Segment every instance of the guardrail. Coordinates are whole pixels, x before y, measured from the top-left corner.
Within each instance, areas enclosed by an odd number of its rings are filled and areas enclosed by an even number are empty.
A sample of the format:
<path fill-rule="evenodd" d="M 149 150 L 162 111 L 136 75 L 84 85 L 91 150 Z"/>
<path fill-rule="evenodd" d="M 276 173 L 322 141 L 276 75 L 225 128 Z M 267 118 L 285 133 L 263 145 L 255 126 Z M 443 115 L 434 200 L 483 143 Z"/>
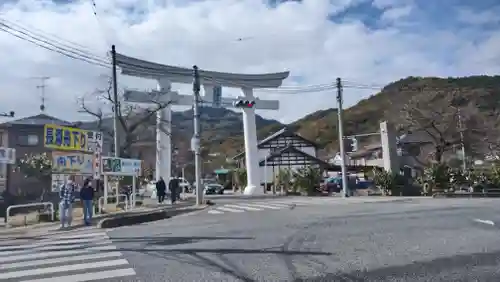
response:
<path fill-rule="evenodd" d="M 49 202 L 42 202 L 40 203 L 35 203 L 25 204 L 13 205 L 9 206 L 6 210 L 6 220 L 5 218 L 6 223 L 6 227 L 9 227 L 9 223 L 10 213 L 12 209 L 26 207 L 33 207 L 40 206 L 44 207 L 44 208 L 48 206 L 49 208 L 49 212 L 51 216 L 51 220 L 54 221 L 55 219 L 55 212 L 53 203 Z"/>
<path fill-rule="evenodd" d="M 116 195 L 111 195 L 106 198 L 111 199 L 109 198 L 113 199 L 116 198 L 116 205 L 117 207 L 120 203 L 124 203 L 125 205 L 125 211 L 128 211 L 129 207 L 129 205 L 128 198 L 126 194 L 120 194 Z M 99 214 L 101 214 L 103 209 L 104 201 L 105 196 L 101 196 L 98 200 L 98 210 Z M 120 198 L 124 198 L 123 202 L 120 202 Z"/>
<path fill-rule="evenodd" d="M 494 191 L 496 192 L 467 192 L 461 193 L 449 192 L 445 192 L 435 193 L 431 196 L 434 198 L 500 198 L 500 191 L 498 192 Z"/>

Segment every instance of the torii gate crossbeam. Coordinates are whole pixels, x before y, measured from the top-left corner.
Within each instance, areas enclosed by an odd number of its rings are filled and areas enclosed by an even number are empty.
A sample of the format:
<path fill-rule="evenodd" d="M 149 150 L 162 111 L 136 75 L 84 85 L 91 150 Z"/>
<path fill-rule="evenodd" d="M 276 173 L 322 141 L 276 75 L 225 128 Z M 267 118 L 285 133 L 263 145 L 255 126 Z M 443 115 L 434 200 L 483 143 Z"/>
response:
<path fill-rule="evenodd" d="M 158 64 L 122 55 L 116 53 L 116 63 L 121 69 L 122 74 L 130 76 L 154 79 L 158 82 L 157 92 L 126 91 L 125 98 L 128 102 L 149 103 L 153 101 L 171 103 L 157 113 L 157 146 L 156 177 L 162 176 L 167 179 L 171 176 L 171 137 L 162 130 L 162 125 L 171 128 L 171 105 L 193 105 L 193 95 L 180 95 L 176 92 L 171 92 L 171 83 L 192 83 L 193 76 L 191 69 Z M 241 88 L 244 99 L 256 101 L 255 108 L 242 108 L 245 146 L 245 155 L 247 174 L 247 185 L 244 190 L 246 195 L 256 194 L 260 185 L 259 164 L 255 118 L 255 109 L 279 110 L 279 102 L 256 99 L 253 93 L 253 88 L 275 88 L 281 86 L 283 80 L 289 76 L 289 72 L 265 74 L 239 74 L 205 71 L 200 71 L 200 82 L 203 86 L 205 91 L 205 100 L 212 101 L 213 86 Z M 221 104 L 226 105 L 237 99 L 222 98 Z"/>

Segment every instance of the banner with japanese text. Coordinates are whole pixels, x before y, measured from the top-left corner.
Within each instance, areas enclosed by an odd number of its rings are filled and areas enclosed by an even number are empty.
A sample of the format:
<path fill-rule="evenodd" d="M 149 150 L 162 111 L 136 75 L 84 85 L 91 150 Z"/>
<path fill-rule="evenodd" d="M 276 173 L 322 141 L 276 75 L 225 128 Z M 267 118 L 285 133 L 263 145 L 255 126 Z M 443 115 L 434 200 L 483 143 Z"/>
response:
<path fill-rule="evenodd" d="M 77 152 L 61 152 L 54 151 L 52 154 L 52 169 L 54 173 L 63 173 L 82 175 L 93 174 L 94 170 L 93 159 L 93 154 L 88 154 Z"/>
<path fill-rule="evenodd" d="M 89 131 L 75 128 L 60 126 L 58 125 L 48 124 L 44 126 L 44 143 L 45 147 L 50 148 L 57 150 L 74 151 L 78 151 L 89 152 L 89 148 L 87 140 Z"/>
<path fill-rule="evenodd" d="M 44 125 L 44 147 L 62 151 L 70 151 L 93 152 L 101 153 L 103 144 L 102 133 L 100 132 L 86 130 L 75 128 L 56 125 L 50 124 Z"/>

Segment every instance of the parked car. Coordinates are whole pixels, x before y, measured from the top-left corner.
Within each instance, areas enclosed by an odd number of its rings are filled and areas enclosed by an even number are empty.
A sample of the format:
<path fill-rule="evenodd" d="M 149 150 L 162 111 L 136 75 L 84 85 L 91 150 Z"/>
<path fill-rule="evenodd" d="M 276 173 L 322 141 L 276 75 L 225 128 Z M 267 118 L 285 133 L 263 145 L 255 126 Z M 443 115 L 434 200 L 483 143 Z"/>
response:
<path fill-rule="evenodd" d="M 224 194 L 224 188 L 222 185 L 218 184 L 210 183 L 212 184 L 206 184 L 204 188 L 204 191 L 206 195 L 213 194 L 220 194 L 220 195 Z"/>
<path fill-rule="evenodd" d="M 342 189 L 341 179 L 336 177 L 326 178 L 325 181 L 320 186 L 320 190 L 325 192 L 332 193 L 340 193 L 340 192 Z"/>

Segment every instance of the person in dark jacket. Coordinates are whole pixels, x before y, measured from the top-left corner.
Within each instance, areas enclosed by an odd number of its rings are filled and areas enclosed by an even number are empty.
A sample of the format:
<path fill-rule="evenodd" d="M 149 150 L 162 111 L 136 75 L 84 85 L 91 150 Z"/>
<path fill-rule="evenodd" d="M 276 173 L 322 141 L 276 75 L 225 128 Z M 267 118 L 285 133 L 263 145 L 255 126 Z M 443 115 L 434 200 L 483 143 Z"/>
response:
<path fill-rule="evenodd" d="M 92 217 L 93 213 L 93 206 L 94 190 L 92 186 L 92 181 L 90 178 L 86 178 L 88 179 L 85 179 L 84 183 L 80 191 L 80 199 L 83 207 L 84 221 L 87 226 L 90 226 L 91 224 Z"/>
<path fill-rule="evenodd" d="M 171 200 L 172 204 L 175 204 L 176 200 L 178 199 L 179 195 L 180 181 L 178 178 L 172 178 L 169 182 L 169 188 L 171 195 Z"/>
<path fill-rule="evenodd" d="M 163 202 L 165 198 L 166 190 L 166 186 L 165 182 L 161 176 L 160 178 L 156 183 L 156 188 L 158 200 L 159 203 L 163 203 Z"/>

